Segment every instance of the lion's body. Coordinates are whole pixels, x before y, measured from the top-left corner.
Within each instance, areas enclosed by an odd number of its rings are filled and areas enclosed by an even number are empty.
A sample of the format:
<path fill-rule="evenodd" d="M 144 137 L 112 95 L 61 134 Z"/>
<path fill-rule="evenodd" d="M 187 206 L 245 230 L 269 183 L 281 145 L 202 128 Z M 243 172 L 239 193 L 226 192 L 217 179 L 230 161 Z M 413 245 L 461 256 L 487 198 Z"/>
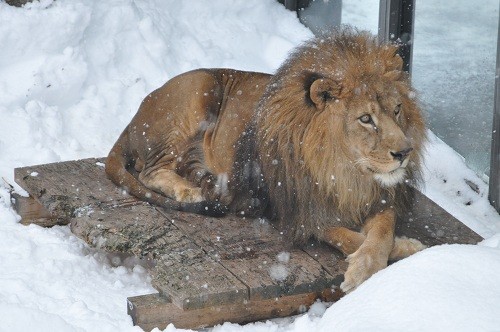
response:
<path fill-rule="evenodd" d="M 418 180 L 421 149 L 425 137 L 424 124 L 408 80 L 401 71 L 401 59 L 395 55 L 396 47 L 376 45 L 374 39 L 366 34 L 345 30 L 326 37 L 314 39 L 297 50 L 275 75 L 223 69 L 205 69 L 193 71 L 174 78 L 145 98 L 137 114 L 125 130 L 108 156 L 106 171 L 112 180 L 140 198 L 164 206 L 203 213 L 221 206 L 234 213 L 253 216 L 260 215 L 277 221 L 278 226 L 299 243 L 311 237 L 328 242 L 351 256 L 352 263 L 346 275 L 345 290 L 350 290 L 386 264 L 391 252 L 407 250 L 407 254 L 422 248 L 410 241 L 394 242 L 395 209 L 404 208 L 407 198 L 404 181 L 414 183 Z M 377 240 L 363 241 L 373 237 Z"/>
<path fill-rule="evenodd" d="M 164 205 L 182 208 L 169 200 L 168 197 L 188 203 L 197 203 L 201 198 L 199 190 L 189 190 L 200 186 L 200 182 L 217 181 L 210 175 L 222 175 L 227 178 L 231 177 L 238 139 L 253 116 L 257 104 L 271 76 L 267 74 L 239 71 L 228 69 L 199 69 L 177 76 L 145 98 L 139 110 L 122 134 L 108 157 L 108 175 L 118 184 L 125 187 L 133 194 L 158 205 Z M 129 177 L 125 180 L 122 164 L 125 164 L 128 171 L 136 174 L 140 181 L 139 185 Z M 197 178 L 198 185 L 194 186 L 180 179 L 190 177 Z M 169 177 L 169 184 L 163 184 L 159 179 L 167 173 Z M 203 213 L 203 205 L 194 208 Z M 144 189 L 143 184 L 152 191 Z M 158 197 L 158 193 L 167 197 Z M 190 205 L 184 204 L 188 210 Z"/>

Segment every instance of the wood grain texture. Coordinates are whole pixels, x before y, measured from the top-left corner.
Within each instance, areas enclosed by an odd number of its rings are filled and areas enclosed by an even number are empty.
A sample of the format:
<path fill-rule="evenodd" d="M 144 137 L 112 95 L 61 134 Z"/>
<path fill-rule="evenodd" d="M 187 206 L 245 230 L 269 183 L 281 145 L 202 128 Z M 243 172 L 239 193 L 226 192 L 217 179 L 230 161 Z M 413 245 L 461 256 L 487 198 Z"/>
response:
<path fill-rule="evenodd" d="M 319 263 L 301 250 L 296 249 L 288 252 L 276 255 L 262 254 L 253 258 L 238 258 L 230 260 L 221 260 L 222 265 L 232 272 L 237 274 L 238 278 L 244 282 L 249 288 L 249 300 L 263 300 L 282 296 L 306 293 L 315 292 L 331 287 L 334 280 L 334 276 L 330 275 Z M 287 258 L 279 258 L 283 256 Z"/>
<path fill-rule="evenodd" d="M 11 199 L 14 208 L 21 218 L 20 224 L 28 225 L 34 223 L 39 225 L 43 227 L 50 227 L 56 225 L 67 225 L 67 219 L 60 219 L 56 218 L 44 207 L 31 196 L 27 197 L 22 196 L 16 193 L 11 193 Z"/>
<path fill-rule="evenodd" d="M 417 190 L 412 188 L 408 188 L 414 193 L 414 199 L 407 213 L 399 217 L 396 226 L 396 235 L 401 236 L 405 236 L 417 239 L 428 246 L 457 243 L 462 244 L 475 244 L 483 240 L 483 238 L 459 221 L 434 202 Z"/>
<path fill-rule="evenodd" d="M 223 218 L 216 218 L 175 211 L 160 209 L 161 213 L 169 220 L 191 237 L 201 247 L 215 259 L 223 259 L 250 258 L 263 253 L 269 253 L 273 254 L 292 249 L 292 244 L 288 241 L 268 222 L 262 219 L 247 219 L 229 215 Z"/>
<path fill-rule="evenodd" d="M 208 306 L 204 308 L 192 310 L 182 310 L 170 302 L 170 300 L 157 294 L 146 295 L 128 298 L 128 313 L 132 317 L 134 324 L 139 326 L 146 331 L 150 331 L 156 327 L 163 330 L 169 324 L 174 324 L 176 328 L 191 329 L 198 329 L 221 324 L 228 321 L 241 324 L 266 319 L 289 316 L 305 312 L 318 298 L 330 301 L 334 299 L 339 299 L 338 294 L 329 294 L 325 299 L 322 292 L 316 293 L 308 293 L 274 298 L 258 301 L 246 301 L 235 303 L 230 305 Z M 328 289 L 325 294 L 329 292 Z"/>
<path fill-rule="evenodd" d="M 68 220 L 76 215 L 79 209 L 91 209 L 97 206 L 106 207 L 140 203 L 137 199 L 126 194 L 112 183 L 104 173 L 104 158 L 92 158 L 87 159 L 18 168 L 14 169 L 15 181 L 52 214 L 54 218 Z"/>
<path fill-rule="evenodd" d="M 342 253 L 337 250 L 332 250 L 331 246 L 315 241 L 310 241 L 303 249 L 308 255 L 319 263 L 333 278 L 331 286 L 333 287 L 337 287 L 341 284 L 344 279 L 343 275 L 347 269 L 348 264 L 345 260 L 345 258 Z"/>
<path fill-rule="evenodd" d="M 77 209 L 75 215 L 71 220 L 70 226 L 73 233 L 94 247 L 111 252 L 131 253 L 140 258 L 156 259 L 174 248 L 184 248 L 191 245 L 192 241 L 167 220 L 151 205 L 145 203 L 130 206 L 100 207 Z"/>
<path fill-rule="evenodd" d="M 193 246 L 193 248 L 169 253 L 160 258 L 152 271 L 153 285 L 162 294 L 166 294 L 176 306 L 184 310 L 199 309 L 207 306 L 222 305 L 237 303 L 249 300 L 248 287 L 229 271 L 223 267 L 220 263 L 214 261 L 201 250 Z"/>
<path fill-rule="evenodd" d="M 229 271 L 236 276 L 247 286 L 250 300 L 260 300 L 280 296 L 297 294 L 307 292 L 316 292 L 331 286 L 338 274 L 343 274 L 346 270 L 338 270 L 336 274 L 332 275 L 322 267 L 320 263 L 301 250 L 293 247 L 291 242 L 286 240 L 269 222 L 261 219 L 247 219 L 230 216 L 223 218 L 214 218 L 178 212 L 167 211 L 162 209 L 162 213 L 178 227 L 192 238 L 196 244 L 211 256 L 214 260 L 218 261 Z"/>

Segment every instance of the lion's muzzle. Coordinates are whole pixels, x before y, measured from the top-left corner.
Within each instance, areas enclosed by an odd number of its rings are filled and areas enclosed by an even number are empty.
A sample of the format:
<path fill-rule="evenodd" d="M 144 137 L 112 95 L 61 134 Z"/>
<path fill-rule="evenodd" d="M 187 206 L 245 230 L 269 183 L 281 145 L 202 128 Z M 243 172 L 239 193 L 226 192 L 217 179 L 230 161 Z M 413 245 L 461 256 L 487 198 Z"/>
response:
<path fill-rule="evenodd" d="M 391 156 L 396 160 L 397 160 L 402 164 L 404 161 L 408 156 L 413 149 L 413 148 L 410 147 L 396 152 L 390 152 Z"/>

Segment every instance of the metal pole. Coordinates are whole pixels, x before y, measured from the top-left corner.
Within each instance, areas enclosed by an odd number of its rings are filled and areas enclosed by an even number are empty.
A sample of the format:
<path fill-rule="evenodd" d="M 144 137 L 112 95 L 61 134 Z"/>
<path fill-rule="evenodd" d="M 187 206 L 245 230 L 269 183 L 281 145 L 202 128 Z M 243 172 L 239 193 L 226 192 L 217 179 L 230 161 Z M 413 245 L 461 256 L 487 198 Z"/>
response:
<path fill-rule="evenodd" d="M 379 9 L 379 19 L 378 34 L 378 38 L 380 43 L 386 43 L 390 41 L 389 36 L 389 32 L 390 10 L 390 4 L 391 0 L 380 0 Z"/>
<path fill-rule="evenodd" d="M 293 11 L 297 11 L 297 0 L 284 0 L 284 5 L 286 9 Z"/>
<path fill-rule="evenodd" d="M 491 157 L 490 165 L 489 188 L 489 200 L 493 207 L 500 213 L 500 38 L 500 16 L 499 18 L 499 23 L 497 39 L 497 56 L 496 65 L 495 88 L 493 124 L 492 136 Z"/>
<path fill-rule="evenodd" d="M 380 43 L 396 43 L 400 45 L 398 53 L 402 57 L 404 64 L 403 69 L 406 71 L 411 73 L 411 67 L 413 50 L 412 46 L 413 40 L 414 14 L 415 0 L 380 0 L 379 15 L 379 31 L 378 35 Z"/>

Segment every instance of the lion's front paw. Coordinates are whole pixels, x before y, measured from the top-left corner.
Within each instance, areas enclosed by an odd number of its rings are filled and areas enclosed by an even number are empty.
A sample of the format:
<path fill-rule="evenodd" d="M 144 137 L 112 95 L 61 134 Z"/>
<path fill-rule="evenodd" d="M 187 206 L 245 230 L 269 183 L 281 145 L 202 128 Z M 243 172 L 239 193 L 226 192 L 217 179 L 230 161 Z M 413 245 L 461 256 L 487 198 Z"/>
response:
<path fill-rule="evenodd" d="M 395 240 L 394 245 L 389 257 L 390 260 L 397 260 L 405 258 L 417 252 L 427 248 L 424 244 L 422 244 L 419 240 L 403 236 L 401 237 L 396 237 Z"/>
<path fill-rule="evenodd" d="M 175 192 L 175 199 L 180 202 L 189 203 L 195 203 L 200 202 L 204 200 L 204 198 L 201 192 L 201 188 L 196 188 L 186 187 L 184 188 L 176 189 Z"/>
<path fill-rule="evenodd" d="M 347 257 L 346 261 L 349 263 L 348 268 L 344 276 L 344 282 L 342 282 L 340 286 L 341 290 L 347 293 L 351 292 L 371 276 L 387 266 L 387 259 L 378 254 L 374 249 L 368 248 L 359 248 L 357 251 Z"/>
<path fill-rule="evenodd" d="M 233 201 L 233 196 L 231 192 L 228 188 L 228 179 L 227 174 L 220 174 L 216 176 L 211 174 L 205 177 L 201 184 L 203 194 L 206 199 L 213 202 L 218 202 L 224 205 L 228 205 Z"/>

